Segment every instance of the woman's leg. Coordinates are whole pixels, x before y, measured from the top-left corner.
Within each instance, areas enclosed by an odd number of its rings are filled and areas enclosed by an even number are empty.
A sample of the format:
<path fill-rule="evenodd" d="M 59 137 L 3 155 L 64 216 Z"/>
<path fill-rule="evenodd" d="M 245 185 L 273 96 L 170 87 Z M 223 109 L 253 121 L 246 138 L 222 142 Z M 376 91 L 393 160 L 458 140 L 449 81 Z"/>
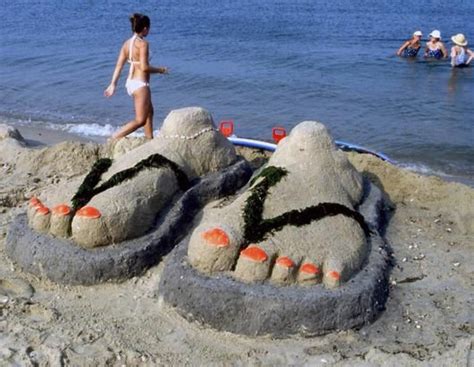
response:
<path fill-rule="evenodd" d="M 135 113 L 135 119 L 125 124 L 122 128 L 112 135 L 112 139 L 118 139 L 124 137 L 133 132 L 147 123 L 147 119 L 150 114 L 150 109 L 152 108 L 151 101 L 151 95 L 149 87 L 143 87 L 136 90 L 133 95 L 134 99 Z"/>
<path fill-rule="evenodd" d="M 145 136 L 148 139 L 153 139 L 153 124 L 154 108 L 152 103 L 150 101 L 150 106 L 149 113 L 146 119 L 146 122 L 144 126 Z"/>

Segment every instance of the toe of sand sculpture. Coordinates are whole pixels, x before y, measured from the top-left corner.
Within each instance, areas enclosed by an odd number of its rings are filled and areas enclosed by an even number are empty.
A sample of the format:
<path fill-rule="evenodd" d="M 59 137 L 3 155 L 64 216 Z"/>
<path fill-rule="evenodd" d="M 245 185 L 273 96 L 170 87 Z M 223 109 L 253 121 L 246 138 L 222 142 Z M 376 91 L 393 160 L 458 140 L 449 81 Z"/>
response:
<path fill-rule="evenodd" d="M 187 108 L 170 112 L 165 120 L 158 137 L 134 149 L 114 160 L 104 158 L 97 161 L 86 176 L 62 186 L 53 187 L 30 200 L 27 211 L 27 219 L 23 216 L 17 219 L 9 232 L 9 253 L 13 259 L 32 272 L 46 275 L 54 280 L 70 283 L 94 283 L 104 280 L 132 276 L 158 261 L 163 249 L 169 249 L 175 241 L 185 234 L 194 214 L 209 200 L 230 194 L 246 182 L 251 173 L 247 163 L 238 158 L 232 145 L 216 129 L 209 113 L 202 108 Z"/>
<path fill-rule="evenodd" d="M 382 194 L 375 186 L 363 180 L 341 151 L 337 150 L 332 139 L 323 125 L 315 122 L 303 122 L 294 128 L 289 136 L 281 141 L 265 168 L 256 174 L 246 189 L 227 206 L 206 211 L 201 222 L 189 237 L 176 250 L 167 264 L 160 285 L 161 296 L 186 317 L 212 326 L 218 329 L 251 335 L 268 334 L 283 336 L 296 333 L 319 334 L 332 330 L 359 326 L 373 319 L 383 307 L 387 294 L 387 257 L 384 244 L 378 233 L 382 203 Z"/>

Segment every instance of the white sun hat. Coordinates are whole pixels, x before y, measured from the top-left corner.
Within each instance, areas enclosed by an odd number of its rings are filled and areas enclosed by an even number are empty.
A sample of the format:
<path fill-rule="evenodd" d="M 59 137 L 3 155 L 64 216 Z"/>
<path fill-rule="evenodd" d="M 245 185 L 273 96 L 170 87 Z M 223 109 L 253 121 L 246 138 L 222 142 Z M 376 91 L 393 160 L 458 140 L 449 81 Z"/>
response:
<path fill-rule="evenodd" d="M 451 39 L 456 45 L 463 46 L 467 46 L 468 42 L 464 35 L 461 33 L 451 37 Z"/>
<path fill-rule="evenodd" d="M 441 39 L 441 34 L 439 30 L 434 30 L 428 35 L 431 37 Z"/>
<path fill-rule="evenodd" d="M 413 35 L 414 36 L 422 36 L 423 35 L 421 31 L 418 30 L 414 32 Z"/>

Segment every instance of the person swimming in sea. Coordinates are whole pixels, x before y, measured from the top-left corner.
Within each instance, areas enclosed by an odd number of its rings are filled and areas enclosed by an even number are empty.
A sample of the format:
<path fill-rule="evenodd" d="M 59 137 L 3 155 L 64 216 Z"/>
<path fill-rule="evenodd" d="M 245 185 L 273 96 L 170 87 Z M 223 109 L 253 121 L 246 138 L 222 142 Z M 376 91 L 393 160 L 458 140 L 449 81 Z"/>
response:
<path fill-rule="evenodd" d="M 126 89 L 128 93 L 134 100 L 135 114 L 135 119 L 127 123 L 112 135 L 112 140 L 118 139 L 126 136 L 141 127 L 144 127 L 145 137 L 149 139 L 153 139 L 153 117 L 154 111 L 151 97 L 150 84 L 150 73 L 167 74 L 169 70 L 165 67 L 157 67 L 149 65 L 149 44 L 144 38 L 149 34 L 150 28 L 150 20 L 148 16 L 136 13 L 130 17 L 133 35 L 129 40 L 125 41 L 121 48 L 113 75 L 111 83 L 104 92 L 105 97 L 111 97 L 115 92 L 116 86 L 125 62 L 129 62 L 130 66 L 128 77 L 126 81 Z"/>
<path fill-rule="evenodd" d="M 421 31 L 415 31 L 412 38 L 411 39 L 406 41 L 398 50 L 396 54 L 399 56 L 412 58 L 417 56 L 418 53 L 421 47 L 421 43 L 422 33 Z"/>
<path fill-rule="evenodd" d="M 448 57 L 448 53 L 444 44 L 441 40 L 441 34 L 439 30 L 434 30 L 429 34 L 430 40 L 426 44 L 425 52 L 424 53 L 424 57 L 427 58 L 439 60 Z"/>
<path fill-rule="evenodd" d="M 474 52 L 467 48 L 468 42 L 464 35 L 461 33 L 451 37 L 451 39 L 454 44 L 451 49 L 451 63 L 452 67 L 467 67 L 470 63 L 474 57 Z"/>

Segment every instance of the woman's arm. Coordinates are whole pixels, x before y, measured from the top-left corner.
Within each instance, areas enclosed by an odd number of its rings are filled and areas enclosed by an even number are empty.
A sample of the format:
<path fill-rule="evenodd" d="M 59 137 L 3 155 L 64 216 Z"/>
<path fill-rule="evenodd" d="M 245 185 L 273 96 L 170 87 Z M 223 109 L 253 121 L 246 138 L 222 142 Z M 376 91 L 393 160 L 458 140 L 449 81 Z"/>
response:
<path fill-rule="evenodd" d="M 110 97 L 115 93 L 115 89 L 122 70 L 125 63 L 127 59 L 126 57 L 125 50 L 125 44 L 124 44 L 121 49 L 117 60 L 116 66 L 113 73 L 112 80 L 110 84 L 104 92 L 105 97 Z"/>
<path fill-rule="evenodd" d="M 467 50 L 466 49 L 467 53 L 469 56 L 468 61 L 467 59 L 466 63 L 468 66 L 473 59 L 474 59 L 474 52 L 472 50 L 468 49 Z"/>
<path fill-rule="evenodd" d="M 400 56 L 404 49 L 407 48 L 410 43 L 410 41 L 406 41 L 399 49 L 396 54 L 399 56 Z"/>
<path fill-rule="evenodd" d="M 455 67 L 454 66 L 456 65 L 455 60 L 457 55 L 456 50 L 454 45 L 452 48 L 451 46 L 450 58 L 451 56 L 451 66 Z"/>
<path fill-rule="evenodd" d="M 140 53 L 140 61 L 139 66 L 142 71 L 148 73 L 152 74 L 155 73 L 164 74 L 168 73 L 168 69 L 165 67 L 159 67 L 151 66 L 149 63 L 149 46 L 147 42 L 143 42 L 143 46 L 142 44 L 139 51 Z"/>
<path fill-rule="evenodd" d="M 424 57 L 427 57 L 428 56 L 429 48 L 429 43 L 426 43 L 425 49 L 424 52 Z"/>
<path fill-rule="evenodd" d="M 441 43 L 440 49 L 443 55 L 443 58 L 447 58 L 448 57 L 448 53 L 444 44 L 445 43 Z"/>

